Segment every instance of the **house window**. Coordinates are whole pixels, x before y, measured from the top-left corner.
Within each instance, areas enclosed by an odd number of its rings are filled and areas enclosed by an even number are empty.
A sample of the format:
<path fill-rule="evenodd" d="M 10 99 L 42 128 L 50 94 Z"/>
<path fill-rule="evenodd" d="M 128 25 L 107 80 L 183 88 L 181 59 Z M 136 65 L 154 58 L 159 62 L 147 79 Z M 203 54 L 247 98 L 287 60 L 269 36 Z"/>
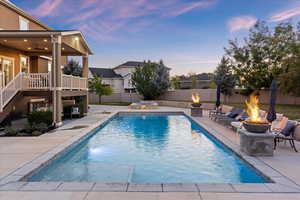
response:
<path fill-rule="evenodd" d="M 0 57 L 0 72 L 2 73 L 1 84 L 3 86 L 7 84 L 13 79 L 14 73 L 14 60 L 6 57 Z"/>
<path fill-rule="evenodd" d="M 28 57 L 22 56 L 20 58 L 21 72 L 28 73 L 29 73 L 29 61 Z"/>
<path fill-rule="evenodd" d="M 29 21 L 26 19 L 20 16 L 19 19 L 20 30 L 29 30 Z"/>

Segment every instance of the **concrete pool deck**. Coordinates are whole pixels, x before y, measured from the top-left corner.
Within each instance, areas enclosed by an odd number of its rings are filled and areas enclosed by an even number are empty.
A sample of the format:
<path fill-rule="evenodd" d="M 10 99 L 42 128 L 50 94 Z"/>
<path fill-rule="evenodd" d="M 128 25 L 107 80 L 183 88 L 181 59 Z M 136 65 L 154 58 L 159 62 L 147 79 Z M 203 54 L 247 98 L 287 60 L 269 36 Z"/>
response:
<path fill-rule="evenodd" d="M 53 155 L 58 153 L 73 143 L 111 115 L 102 112 L 107 111 L 113 112 L 120 111 L 127 111 L 126 107 L 95 106 L 91 106 L 90 112 L 87 117 L 69 122 L 55 131 L 51 133 L 38 137 L 32 138 L 0 138 L 0 179 L 0 199 L 75 199 L 248 199 L 252 198 L 261 199 L 300 199 L 300 189 L 298 185 L 300 184 L 300 174 L 297 170 L 300 165 L 300 157 L 287 145 L 281 145 L 276 151 L 274 157 L 259 157 L 257 160 L 252 158 L 254 167 L 262 166 L 268 170 L 262 170 L 274 179 L 281 179 L 282 184 L 278 185 L 258 184 L 229 184 L 146 184 L 121 184 L 112 186 L 110 185 L 91 183 L 86 183 L 78 185 L 77 183 L 33 183 L 19 182 L 3 185 L 7 176 L 15 174 L 15 179 L 30 172 L 26 168 L 26 164 L 32 164 L 47 161 L 48 157 L 44 155 Z M 236 133 L 204 117 L 205 118 L 193 118 L 211 132 L 217 133 L 222 142 L 231 143 L 230 149 L 238 148 L 239 138 Z M 182 111 L 189 112 L 187 109 L 161 107 L 158 111 Z M 110 189 L 104 190 L 109 192 L 102 192 L 105 187 L 114 189 Z M 150 191 L 146 193 L 142 192 L 136 193 L 134 191 Z M 176 193 L 170 191 L 179 191 L 187 191 L 185 192 Z M 132 191 L 128 193 L 124 193 L 120 191 Z M 296 147 L 300 147 L 298 142 Z M 112 191 L 119 191 L 115 193 Z"/>

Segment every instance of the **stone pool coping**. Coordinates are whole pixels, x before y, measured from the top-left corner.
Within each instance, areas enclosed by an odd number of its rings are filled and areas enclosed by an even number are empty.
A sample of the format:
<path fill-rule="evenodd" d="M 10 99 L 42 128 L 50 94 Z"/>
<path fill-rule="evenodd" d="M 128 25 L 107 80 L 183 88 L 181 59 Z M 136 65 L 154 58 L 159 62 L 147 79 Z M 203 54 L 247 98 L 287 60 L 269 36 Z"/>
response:
<path fill-rule="evenodd" d="M 240 151 L 239 146 L 233 143 L 227 138 L 205 124 L 201 123 L 201 118 L 192 117 L 183 111 L 161 111 L 157 110 L 145 111 L 137 111 L 129 110 L 127 111 L 123 111 L 113 112 L 104 119 L 79 132 L 79 134 L 73 137 L 64 143 L 43 154 L 9 174 L 0 180 L 0 191 L 79 191 L 122 192 L 207 192 L 230 193 L 300 193 L 300 186 L 298 185 L 282 174 L 255 157 L 251 157 Z M 94 133 L 92 132 L 99 127 L 104 125 L 114 116 L 123 113 L 153 113 L 176 114 L 184 114 L 202 127 L 238 156 L 245 161 L 267 179 L 271 180 L 271 183 L 242 183 L 238 184 L 222 183 L 102 183 L 80 182 L 25 182 L 24 180 L 41 169 L 62 154 Z"/>

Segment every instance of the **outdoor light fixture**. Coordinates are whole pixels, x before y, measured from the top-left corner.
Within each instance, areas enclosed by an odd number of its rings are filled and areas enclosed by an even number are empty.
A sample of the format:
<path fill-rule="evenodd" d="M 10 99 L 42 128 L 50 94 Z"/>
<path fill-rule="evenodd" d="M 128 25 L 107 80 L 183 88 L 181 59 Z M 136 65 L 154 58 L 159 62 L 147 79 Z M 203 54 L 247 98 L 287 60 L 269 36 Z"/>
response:
<path fill-rule="evenodd" d="M 28 42 L 28 40 L 26 39 L 24 39 L 24 42 Z"/>
<path fill-rule="evenodd" d="M 30 50 L 33 48 L 29 47 L 26 49 Z"/>
<path fill-rule="evenodd" d="M 74 40 L 77 41 L 80 39 L 77 37 L 75 37 Z"/>
<path fill-rule="evenodd" d="M 45 42 L 48 42 L 48 40 L 46 39 L 42 40 Z"/>
<path fill-rule="evenodd" d="M 62 48 L 62 50 L 65 50 L 65 48 Z"/>
<path fill-rule="evenodd" d="M 4 42 L 7 42 L 7 40 L 4 40 Z"/>
<path fill-rule="evenodd" d="M 43 49 L 48 50 L 48 48 L 46 47 Z"/>

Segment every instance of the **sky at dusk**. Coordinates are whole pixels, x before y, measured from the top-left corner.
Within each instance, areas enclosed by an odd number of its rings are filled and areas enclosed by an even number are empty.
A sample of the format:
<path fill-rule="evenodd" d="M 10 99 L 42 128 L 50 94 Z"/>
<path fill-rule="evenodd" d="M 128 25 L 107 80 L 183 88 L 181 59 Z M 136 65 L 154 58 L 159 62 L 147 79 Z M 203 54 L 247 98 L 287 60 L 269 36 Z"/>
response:
<path fill-rule="evenodd" d="M 162 59 L 168 67 L 172 68 L 172 74 L 182 74 L 192 72 L 198 73 L 203 72 L 213 72 L 224 52 L 223 48 L 227 45 L 229 39 L 242 39 L 247 33 L 249 28 L 254 25 L 257 20 L 264 20 L 271 26 L 289 19 L 296 23 L 300 18 L 300 0 L 29 0 L 11 0 L 14 4 L 53 28 L 65 30 L 82 30 L 94 54 L 90 59 L 91 67 L 99 67 L 110 68 L 127 61 L 137 61 L 150 60 L 157 61 Z"/>

